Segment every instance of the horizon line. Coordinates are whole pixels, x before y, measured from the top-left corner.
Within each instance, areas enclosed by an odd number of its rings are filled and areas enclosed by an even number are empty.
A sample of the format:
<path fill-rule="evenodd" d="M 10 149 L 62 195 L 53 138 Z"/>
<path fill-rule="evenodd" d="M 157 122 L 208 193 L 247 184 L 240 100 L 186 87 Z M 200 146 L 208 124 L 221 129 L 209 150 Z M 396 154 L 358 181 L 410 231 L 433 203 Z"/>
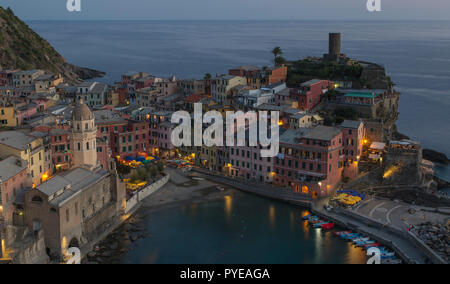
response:
<path fill-rule="evenodd" d="M 211 22 L 230 21 L 228 22 L 245 21 L 252 22 L 263 21 L 267 22 L 272 21 L 284 22 L 285 21 L 296 21 L 300 22 L 305 21 L 320 21 L 331 22 L 335 21 L 350 22 L 354 21 L 361 22 L 419 22 L 426 21 L 430 22 L 435 21 L 437 22 L 450 21 L 450 19 L 328 19 L 330 18 L 324 19 L 317 18 L 315 19 L 70 19 L 64 18 L 66 19 L 22 19 L 25 21 L 76 21 L 80 22 L 87 21 L 127 21 L 131 22 L 150 21 L 207 21 Z"/>

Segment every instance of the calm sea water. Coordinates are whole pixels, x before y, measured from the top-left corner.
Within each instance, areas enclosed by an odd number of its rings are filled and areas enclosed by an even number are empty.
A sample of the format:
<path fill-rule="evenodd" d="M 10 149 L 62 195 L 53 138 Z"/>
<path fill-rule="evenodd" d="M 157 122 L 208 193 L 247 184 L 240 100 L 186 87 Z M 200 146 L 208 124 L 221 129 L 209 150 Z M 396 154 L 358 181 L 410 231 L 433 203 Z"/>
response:
<path fill-rule="evenodd" d="M 268 264 L 339 263 L 362 264 L 366 262 L 365 252 L 340 239 L 330 232 L 323 232 L 319 229 L 312 228 L 301 219 L 306 210 L 297 207 L 238 192 L 234 192 L 220 201 L 196 204 L 195 203 L 180 207 L 154 212 L 145 217 L 145 223 L 143 227 L 147 228 L 147 237 L 132 244 L 133 249 L 121 258 L 122 263 L 166 263 L 211 264 Z"/>

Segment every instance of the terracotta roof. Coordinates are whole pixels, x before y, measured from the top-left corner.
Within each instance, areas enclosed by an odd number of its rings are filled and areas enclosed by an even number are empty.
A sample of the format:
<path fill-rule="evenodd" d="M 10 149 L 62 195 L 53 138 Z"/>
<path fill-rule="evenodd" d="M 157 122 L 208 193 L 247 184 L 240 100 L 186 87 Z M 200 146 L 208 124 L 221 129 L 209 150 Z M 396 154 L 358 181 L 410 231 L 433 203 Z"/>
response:
<path fill-rule="evenodd" d="M 194 103 L 198 102 L 204 98 L 206 96 L 203 94 L 193 94 L 189 96 L 184 99 L 185 102 L 188 103 Z"/>

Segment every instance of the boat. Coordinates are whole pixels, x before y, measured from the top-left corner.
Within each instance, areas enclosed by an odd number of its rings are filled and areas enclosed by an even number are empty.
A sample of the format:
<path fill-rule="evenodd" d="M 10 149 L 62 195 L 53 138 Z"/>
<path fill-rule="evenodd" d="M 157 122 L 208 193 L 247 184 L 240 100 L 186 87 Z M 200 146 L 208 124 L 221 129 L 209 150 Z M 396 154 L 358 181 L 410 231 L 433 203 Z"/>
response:
<path fill-rule="evenodd" d="M 381 259 L 382 261 L 385 260 L 395 260 L 397 259 L 394 255 L 390 256 L 381 255 Z"/>
<path fill-rule="evenodd" d="M 343 234 L 339 236 L 344 239 L 349 239 L 349 240 L 360 237 L 360 235 L 356 233 L 352 233 L 348 234 Z"/>
<path fill-rule="evenodd" d="M 389 252 L 385 253 L 383 253 L 382 252 L 381 257 L 391 257 L 395 256 L 395 253 L 393 252 Z"/>
<path fill-rule="evenodd" d="M 365 241 L 363 242 L 357 242 L 355 245 L 355 246 L 360 247 L 364 247 L 366 245 L 375 243 L 375 241 Z"/>
<path fill-rule="evenodd" d="M 361 235 L 357 234 L 351 234 L 347 235 L 341 235 L 341 239 L 342 238 L 346 240 L 352 240 L 352 239 L 361 237 Z"/>
<path fill-rule="evenodd" d="M 355 238 L 357 239 L 353 239 L 352 242 L 357 243 L 355 242 L 367 241 L 371 238 Z"/>
<path fill-rule="evenodd" d="M 329 223 L 321 225 L 322 229 L 329 230 L 333 228 L 334 228 L 335 224 L 333 223 Z"/>
<path fill-rule="evenodd" d="M 314 224 L 313 227 L 316 228 L 321 228 L 322 225 L 327 224 L 327 222 L 321 222 Z"/>
<path fill-rule="evenodd" d="M 402 264 L 402 261 L 398 259 L 382 259 L 381 263 L 384 264 Z"/>
<path fill-rule="evenodd" d="M 374 242 L 376 243 L 370 244 L 368 244 L 364 246 L 364 248 L 379 247 L 381 244 Z"/>
<path fill-rule="evenodd" d="M 346 234 L 349 234 L 353 232 L 351 231 L 341 231 L 333 233 L 338 236 Z"/>
<path fill-rule="evenodd" d="M 321 220 L 316 220 L 308 222 L 312 225 L 319 223 L 323 223 L 325 221 Z"/>

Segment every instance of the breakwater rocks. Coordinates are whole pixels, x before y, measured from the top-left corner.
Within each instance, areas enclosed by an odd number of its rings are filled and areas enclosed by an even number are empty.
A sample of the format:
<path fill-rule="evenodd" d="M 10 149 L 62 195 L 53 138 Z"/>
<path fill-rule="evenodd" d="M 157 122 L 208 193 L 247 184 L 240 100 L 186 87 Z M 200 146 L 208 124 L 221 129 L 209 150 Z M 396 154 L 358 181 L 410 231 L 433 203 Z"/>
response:
<path fill-rule="evenodd" d="M 149 234 L 143 222 L 143 216 L 137 214 L 129 219 L 121 226 L 114 231 L 102 241 L 95 245 L 92 251 L 88 253 L 86 258 L 81 262 L 85 264 L 115 264 L 120 263 L 123 256 L 128 252 L 137 248 L 140 245 L 136 242 L 149 236 Z"/>
<path fill-rule="evenodd" d="M 433 224 L 429 222 L 421 224 L 415 227 L 419 237 L 431 248 L 440 254 L 445 261 L 450 262 L 450 221 L 447 225 L 439 224 Z"/>

